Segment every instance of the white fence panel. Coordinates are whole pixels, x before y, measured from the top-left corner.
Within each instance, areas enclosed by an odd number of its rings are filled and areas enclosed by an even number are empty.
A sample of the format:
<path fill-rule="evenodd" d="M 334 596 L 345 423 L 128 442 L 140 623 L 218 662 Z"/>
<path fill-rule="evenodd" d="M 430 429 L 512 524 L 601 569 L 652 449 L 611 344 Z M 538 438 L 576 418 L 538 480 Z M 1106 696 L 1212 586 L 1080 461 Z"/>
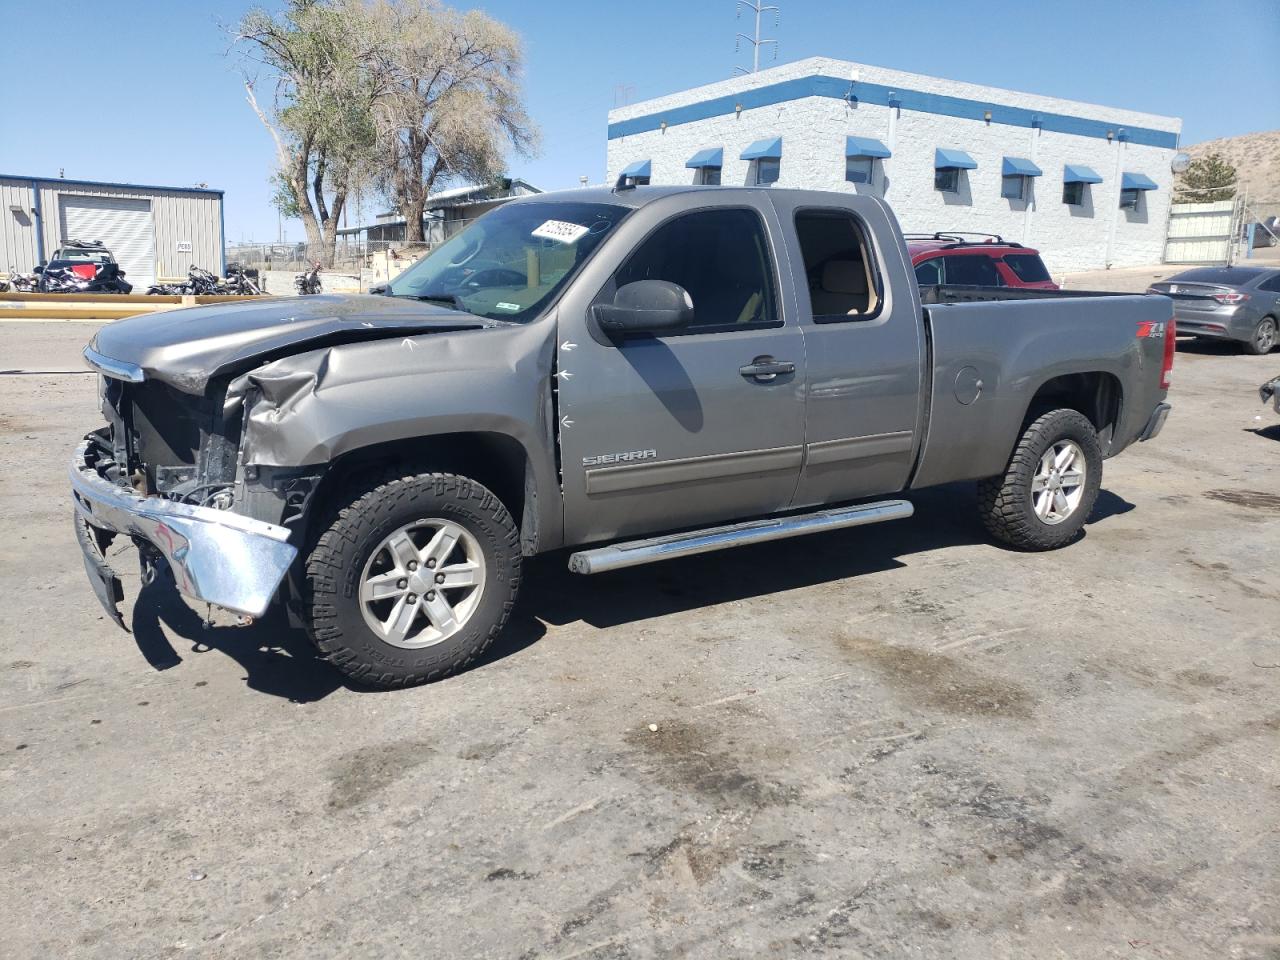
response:
<path fill-rule="evenodd" d="M 1238 213 L 1235 199 L 1206 203 L 1176 203 L 1171 206 L 1165 256 L 1165 263 L 1225 263 L 1229 261 Z"/>

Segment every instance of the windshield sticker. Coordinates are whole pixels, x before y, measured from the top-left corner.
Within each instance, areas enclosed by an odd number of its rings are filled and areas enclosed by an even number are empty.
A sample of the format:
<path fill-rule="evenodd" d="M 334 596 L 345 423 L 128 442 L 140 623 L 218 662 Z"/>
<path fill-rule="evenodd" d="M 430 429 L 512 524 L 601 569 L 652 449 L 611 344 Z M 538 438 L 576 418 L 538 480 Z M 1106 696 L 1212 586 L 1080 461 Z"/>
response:
<path fill-rule="evenodd" d="M 519 304 L 507 302 L 497 302 L 494 308 L 501 310 L 514 312 L 518 312 L 521 308 Z"/>
<path fill-rule="evenodd" d="M 554 220 L 547 220 L 532 231 L 531 236 L 567 244 L 571 244 L 576 242 L 589 232 L 590 228 L 569 222 Z"/>

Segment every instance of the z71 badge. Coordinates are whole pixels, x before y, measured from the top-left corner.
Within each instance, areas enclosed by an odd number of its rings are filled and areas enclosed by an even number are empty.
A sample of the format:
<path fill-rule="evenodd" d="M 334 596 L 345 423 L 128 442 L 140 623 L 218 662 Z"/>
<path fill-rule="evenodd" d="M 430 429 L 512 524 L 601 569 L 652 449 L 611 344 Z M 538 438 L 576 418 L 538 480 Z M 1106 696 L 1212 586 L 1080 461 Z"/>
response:
<path fill-rule="evenodd" d="M 656 459 L 656 449 L 633 451 L 598 455 L 583 458 L 583 466 L 586 467 Z"/>

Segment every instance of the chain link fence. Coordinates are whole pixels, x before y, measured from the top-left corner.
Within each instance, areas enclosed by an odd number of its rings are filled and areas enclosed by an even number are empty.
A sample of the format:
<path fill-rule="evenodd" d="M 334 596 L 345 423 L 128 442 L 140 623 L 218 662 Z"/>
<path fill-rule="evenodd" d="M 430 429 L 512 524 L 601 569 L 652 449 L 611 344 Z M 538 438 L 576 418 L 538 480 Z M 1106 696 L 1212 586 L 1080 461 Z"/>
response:
<path fill-rule="evenodd" d="M 330 273 L 338 283 L 338 275 L 355 279 L 355 283 L 361 291 L 398 275 L 432 250 L 473 223 L 473 219 L 429 222 L 426 226 L 426 241 L 414 241 L 378 236 L 394 230 L 376 225 L 366 230 L 341 235 L 337 238 L 331 266 L 322 269 L 322 279 Z M 277 243 L 242 241 L 226 248 L 226 263 L 258 271 L 267 280 L 268 292 L 281 293 L 290 291 L 274 289 L 286 285 L 282 277 L 308 270 L 316 260 L 323 259 L 322 252 L 305 243 Z M 343 282 L 342 289 L 351 284 Z"/>
<path fill-rule="evenodd" d="M 380 258 L 407 265 L 419 259 L 436 246 L 460 232 L 475 220 L 436 221 L 428 224 L 424 241 L 407 241 L 401 238 L 380 236 L 390 231 L 375 226 L 366 231 L 341 235 L 337 238 L 332 262 L 335 268 L 356 268 L 370 265 L 369 261 Z M 228 245 L 226 252 L 227 261 L 261 269 L 278 270 L 304 270 L 317 259 L 323 259 L 322 250 L 314 248 L 306 242 L 276 243 L 247 240 Z"/>

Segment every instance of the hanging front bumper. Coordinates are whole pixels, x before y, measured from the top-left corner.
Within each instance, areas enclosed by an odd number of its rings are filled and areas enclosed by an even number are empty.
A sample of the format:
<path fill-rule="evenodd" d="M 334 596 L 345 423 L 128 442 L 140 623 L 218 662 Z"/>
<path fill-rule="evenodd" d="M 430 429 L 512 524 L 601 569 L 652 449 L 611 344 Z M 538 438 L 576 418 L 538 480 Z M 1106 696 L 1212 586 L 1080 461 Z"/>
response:
<path fill-rule="evenodd" d="M 78 535 L 91 584 L 110 616 L 123 625 L 117 604 L 123 598 L 119 578 L 106 562 L 104 548 L 114 535 L 121 534 L 150 543 L 168 562 L 179 590 L 190 598 L 256 617 L 264 614 L 298 551 L 288 541 L 290 530 L 227 511 L 185 504 L 153 496 L 141 496 L 100 476 L 89 458 L 89 441 L 78 446 L 69 473 L 76 510 Z"/>

